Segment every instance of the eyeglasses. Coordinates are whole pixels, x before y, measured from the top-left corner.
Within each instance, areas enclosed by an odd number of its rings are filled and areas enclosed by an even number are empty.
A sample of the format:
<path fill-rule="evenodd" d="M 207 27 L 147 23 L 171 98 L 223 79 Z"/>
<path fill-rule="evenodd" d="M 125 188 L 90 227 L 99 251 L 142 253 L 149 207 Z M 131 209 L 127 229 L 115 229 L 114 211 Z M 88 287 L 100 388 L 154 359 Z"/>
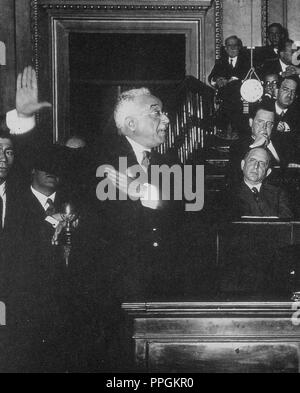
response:
<path fill-rule="evenodd" d="M 276 87 L 278 86 L 278 82 L 275 80 L 273 81 L 268 81 L 264 82 L 265 86 L 268 87 L 273 86 L 271 87 Z"/>
<path fill-rule="evenodd" d="M 288 87 L 281 87 L 280 90 L 288 94 L 292 94 L 290 95 L 295 96 L 296 94 L 296 90 L 287 88 Z"/>
<path fill-rule="evenodd" d="M 158 109 L 154 109 L 156 110 L 153 110 L 149 112 L 145 112 L 141 115 L 149 115 L 153 117 L 158 119 L 159 118 L 165 117 L 168 118 L 168 113 L 166 112 L 164 112 Z"/>
<path fill-rule="evenodd" d="M 266 128 L 270 129 L 273 128 L 274 124 L 274 122 L 270 121 L 266 121 L 258 119 L 257 118 L 254 122 L 262 128 Z"/>

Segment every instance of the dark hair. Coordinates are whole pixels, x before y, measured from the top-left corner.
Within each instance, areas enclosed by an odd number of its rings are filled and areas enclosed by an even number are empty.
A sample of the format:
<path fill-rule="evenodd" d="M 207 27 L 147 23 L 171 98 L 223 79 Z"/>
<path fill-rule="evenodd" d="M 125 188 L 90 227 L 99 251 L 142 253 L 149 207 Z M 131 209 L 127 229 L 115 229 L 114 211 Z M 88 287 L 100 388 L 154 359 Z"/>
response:
<path fill-rule="evenodd" d="M 291 80 L 295 82 L 296 84 L 296 94 L 299 95 L 300 89 L 300 85 L 298 77 L 298 75 L 291 75 L 289 76 L 288 76 L 282 79 L 279 84 L 279 88 L 281 87 L 282 83 L 286 80 Z"/>
<path fill-rule="evenodd" d="M 249 117 L 253 119 L 254 119 L 256 115 L 259 110 L 262 110 L 274 113 L 275 115 L 275 111 L 274 104 L 273 100 L 266 97 L 260 102 L 255 105 L 253 105 L 249 114 Z"/>
<path fill-rule="evenodd" d="M 0 138 L 4 138 L 9 139 L 12 141 L 13 141 L 13 137 L 10 133 L 10 131 L 6 124 L 6 120 L 5 117 L 1 117 L 0 120 Z"/>
<path fill-rule="evenodd" d="M 282 33 L 283 29 L 283 26 L 279 23 L 275 23 L 277 22 L 270 24 L 267 29 L 268 33 L 270 29 L 274 27 L 279 28 L 277 29 L 281 30 Z"/>
<path fill-rule="evenodd" d="M 242 40 L 235 35 L 234 35 L 227 37 L 225 40 L 225 46 L 226 46 L 229 39 L 236 39 L 240 48 L 243 46 Z"/>
<path fill-rule="evenodd" d="M 277 22 L 270 24 L 267 29 L 267 33 L 269 33 L 270 29 L 274 27 L 278 28 L 280 31 L 280 33 L 282 37 L 281 39 L 283 40 L 287 40 L 289 37 L 289 35 L 288 30 L 279 23 L 275 23 Z"/>

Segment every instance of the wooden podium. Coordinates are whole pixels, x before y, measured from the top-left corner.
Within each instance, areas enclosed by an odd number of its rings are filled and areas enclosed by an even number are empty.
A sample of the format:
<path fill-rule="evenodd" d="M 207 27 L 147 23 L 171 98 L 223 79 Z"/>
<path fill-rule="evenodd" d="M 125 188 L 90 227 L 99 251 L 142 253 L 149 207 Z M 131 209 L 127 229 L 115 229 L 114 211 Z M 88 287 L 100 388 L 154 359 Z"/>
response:
<path fill-rule="evenodd" d="M 198 373 L 213 372 L 283 372 L 298 373 L 300 369 L 300 317 L 298 326 L 297 309 L 300 304 L 289 302 L 171 302 L 169 303 L 125 303 L 121 306 L 127 315 L 131 332 L 132 344 L 132 356 L 134 357 L 135 371 L 144 372 L 194 372 Z"/>

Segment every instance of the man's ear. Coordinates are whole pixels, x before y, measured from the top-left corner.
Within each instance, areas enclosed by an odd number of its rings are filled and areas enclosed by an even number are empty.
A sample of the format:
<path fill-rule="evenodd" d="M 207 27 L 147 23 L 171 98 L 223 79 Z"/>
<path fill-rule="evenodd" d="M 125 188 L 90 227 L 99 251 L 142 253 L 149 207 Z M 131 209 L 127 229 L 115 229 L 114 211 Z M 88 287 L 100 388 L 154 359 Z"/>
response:
<path fill-rule="evenodd" d="M 249 118 L 249 126 L 252 127 L 253 121 L 253 119 L 251 118 Z"/>
<path fill-rule="evenodd" d="M 134 133 L 136 129 L 136 122 L 135 118 L 131 116 L 127 116 L 125 119 L 125 122 L 126 128 L 129 132 L 130 133 Z"/>
<path fill-rule="evenodd" d="M 242 171 L 245 165 L 245 161 L 244 158 L 241 162 L 241 169 Z"/>
<path fill-rule="evenodd" d="M 271 174 L 272 170 L 271 168 L 268 168 L 266 175 L 267 178 L 270 174 Z"/>

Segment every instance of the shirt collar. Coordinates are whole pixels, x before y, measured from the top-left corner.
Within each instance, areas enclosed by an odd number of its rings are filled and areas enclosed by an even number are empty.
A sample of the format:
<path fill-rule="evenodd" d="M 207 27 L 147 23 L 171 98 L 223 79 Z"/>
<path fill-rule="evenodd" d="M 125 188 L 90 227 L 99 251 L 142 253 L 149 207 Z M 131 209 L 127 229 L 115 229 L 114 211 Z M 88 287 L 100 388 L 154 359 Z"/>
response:
<path fill-rule="evenodd" d="M 5 181 L 1 184 L 0 185 L 0 197 L 4 198 L 2 197 L 5 195 L 6 191 L 6 183 Z"/>
<path fill-rule="evenodd" d="M 251 191 L 254 186 L 259 192 L 262 185 L 262 183 L 260 183 L 256 185 L 252 185 L 245 179 L 244 178 L 244 183 L 248 186 Z"/>
<path fill-rule="evenodd" d="M 275 105 L 276 114 L 281 115 L 282 112 L 287 113 L 285 112 L 289 109 L 287 108 L 283 109 L 279 107 L 278 103 L 277 102 L 276 100 Z"/>
<path fill-rule="evenodd" d="M 288 65 L 281 61 L 283 60 L 279 59 L 280 64 L 282 69 L 282 72 L 285 72 L 288 66 Z"/>
<path fill-rule="evenodd" d="M 31 190 L 34 195 L 38 200 L 44 209 L 46 208 L 48 198 L 49 199 L 51 199 L 53 203 L 55 200 L 56 192 L 55 192 L 49 196 L 47 196 L 38 191 L 31 186 Z"/>
<path fill-rule="evenodd" d="M 133 149 L 138 162 L 141 166 L 141 163 L 143 159 L 143 152 L 145 151 L 149 151 L 150 153 L 151 149 L 149 148 L 147 148 L 141 145 L 135 141 L 130 138 L 126 136 L 126 138 L 132 147 L 132 149 Z"/>
<path fill-rule="evenodd" d="M 237 58 L 237 56 L 231 58 L 230 56 L 228 59 L 229 64 L 231 63 L 231 59 L 234 66 L 235 65 L 237 61 L 238 56 Z"/>

